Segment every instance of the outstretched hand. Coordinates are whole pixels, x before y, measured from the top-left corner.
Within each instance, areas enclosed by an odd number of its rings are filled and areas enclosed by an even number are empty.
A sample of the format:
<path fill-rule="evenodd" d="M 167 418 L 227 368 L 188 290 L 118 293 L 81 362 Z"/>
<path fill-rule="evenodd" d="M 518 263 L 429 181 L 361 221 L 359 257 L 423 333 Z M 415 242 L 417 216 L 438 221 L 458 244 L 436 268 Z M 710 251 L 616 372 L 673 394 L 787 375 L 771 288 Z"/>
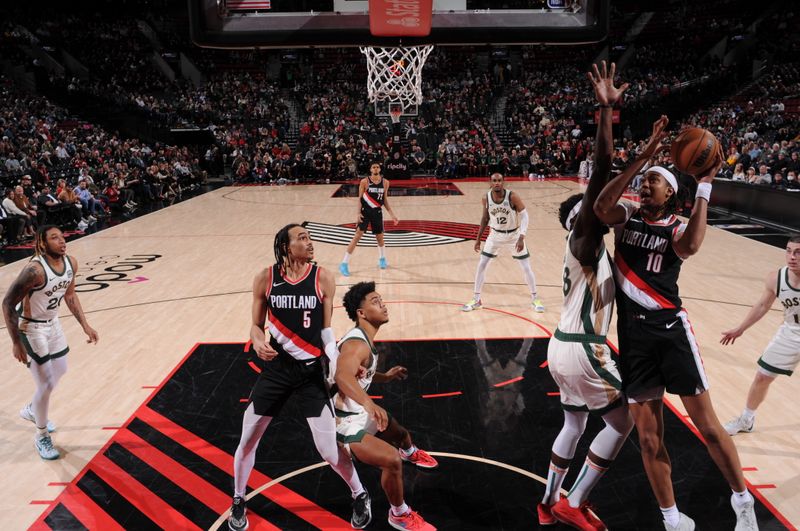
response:
<path fill-rule="evenodd" d="M 649 159 L 656 155 L 664 147 L 662 143 L 667 134 L 666 129 L 669 123 L 669 118 L 665 115 L 661 115 L 660 118 L 653 123 L 652 132 L 642 152 L 641 157 Z"/>
<path fill-rule="evenodd" d="M 599 70 L 596 64 L 592 64 L 592 71 L 587 73 L 587 76 L 593 85 L 599 105 L 614 105 L 622 96 L 625 91 L 629 87 L 629 83 L 624 83 L 619 87 L 614 87 L 614 81 L 616 66 L 612 61 L 609 70 L 606 61 L 601 61 L 601 67 Z"/>

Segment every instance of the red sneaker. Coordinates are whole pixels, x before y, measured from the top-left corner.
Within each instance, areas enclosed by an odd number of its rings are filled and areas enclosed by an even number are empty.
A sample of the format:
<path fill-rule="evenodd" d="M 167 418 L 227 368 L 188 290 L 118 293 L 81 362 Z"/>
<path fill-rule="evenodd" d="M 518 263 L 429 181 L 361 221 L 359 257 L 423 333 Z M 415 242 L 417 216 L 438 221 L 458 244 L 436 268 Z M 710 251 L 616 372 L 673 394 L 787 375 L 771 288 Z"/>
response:
<path fill-rule="evenodd" d="M 403 531 L 436 531 L 435 527 L 428 523 L 417 513 L 411 510 L 404 514 L 399 516 L 394 516 L 390 508 L 389 512 L 388 523 L 394 528 Z"/>
<path fill-rule="evenodd" d="M 414 453 L 407 457 L 406 457 L 401 450 L 399 453 L 402 460 L 413 464 L 420 468 L 427 469 L 433 469 L 438 467 L 438 461 L 423 450 L 417 449 Z"/>
<path fill-rule="evenodd" d="M 552 515 L 559 521 L 582 531 L 604 531 L 607 529 L 604 523 L 595 516 L 587 502 L 582 503 L 577 509 L 570 506 L 567 498 L 561 498 L 558 502 L 551 507 Z"/>
<path fill-rule="evenodd" d="M 556 518 L 553 516 L 551 511 L 552 505 L 547 505 L 543 503 L 539 503 L 537 506 L 538 519 L 541 526 L 546 526 L 555 525 L 557 522 Z"/>

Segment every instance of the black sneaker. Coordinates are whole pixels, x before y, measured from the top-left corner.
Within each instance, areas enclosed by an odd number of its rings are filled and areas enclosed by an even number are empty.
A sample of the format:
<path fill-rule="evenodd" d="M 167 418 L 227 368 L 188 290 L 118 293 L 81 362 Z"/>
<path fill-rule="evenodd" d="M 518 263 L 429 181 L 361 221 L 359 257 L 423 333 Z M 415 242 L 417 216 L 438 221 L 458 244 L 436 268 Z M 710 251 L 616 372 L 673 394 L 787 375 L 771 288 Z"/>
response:
<path fill-rule="evenodd" d="M 371 521 L 371 501 L 368 492 L 365 490 L 354 499 L 352 505 L 353 511 L 351 519 L 351 526 L 355 529 L 364 529 Z"/>
<path fill-rule="evenodd" d="M 248 529 L 248 521 L 246 515 L 246 503 L 244 498 L 237 496 L 233 498 L 230 517 L 228 519 L 228 526 L 231 531 L 244 531 Z"/>

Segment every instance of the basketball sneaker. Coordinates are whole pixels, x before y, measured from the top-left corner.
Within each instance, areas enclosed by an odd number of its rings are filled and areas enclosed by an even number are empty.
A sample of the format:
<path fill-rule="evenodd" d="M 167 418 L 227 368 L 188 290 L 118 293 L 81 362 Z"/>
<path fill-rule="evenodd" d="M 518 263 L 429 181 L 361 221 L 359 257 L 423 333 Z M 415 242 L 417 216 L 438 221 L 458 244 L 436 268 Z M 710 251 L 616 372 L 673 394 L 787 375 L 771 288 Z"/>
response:
<path fill-rule="evenodd" d="M 20 410 L 19 414 L 22 419 L 29 421 L 36 424 L 35 417 L 32 410 L 30 402 L 24 407 Z M 51 433 L 56 431 L 56 427 L 52 421 L 48 420 L 47 425 L 47 430 Z"/>
<path fill-rule="evenodd" d="M 556 518 L 551 513 L 552 505 L 548 505 L 543 503 L 538 503 L 537 508 L 538 518 L 540 526 L 546 526 L 555 525 L 557 522 Z"/>
<path fill-rule="evenodd" d="M 378 263 L 380 269 L 386 269 L 388 265 L 385 257 L 380 257 Z"/>
<path fill-rule="evenodd" d="M 250 526 L 246 515 L 246 503 L 245 499 L 239 496 L 234 496 L 228 520 L 228 526 L 231 531 L 245 531 Z"/>
<path fill-rule="evenodd" d="M 469 301 L 469 302 L 462 306 L 461 311 L 468 312 L 482 308 L 482 304 L 480 300 L 473 299 Z"/>
<path fill-rule="evenodd" d="M 339 268 L 340 273 L 344 276 L 350 276 L 349 265 L 345 262 L 341 262 Z"/>
<path fill-rule="evenodd" d="M 670 525 L 665 521 L 663 521 L 666 531 L 694 531 L 695 527 L 695 522 L 690 518 L 684 514 L 680 512 L 680 518 L 678 523 L 675 527 Z"/>
<path fill-rule="evenodd" d="M 352 507 L 351 526 L 355 529 L 364 529 L 371 521 L 371 500 L 367 491 L 365 490 L 355 498 L 352 503 Z"/>
<path fill-rule="evenodd" d="M 388 522 L 394 529 L 409 531 L 436 531 L 435 527 L 428 523 L 417 513 L 410 509 L 407 513 L 395 517 L 390 508 L 388 518 Z"/>
<path fill-rule="evenodd" d="M 552 515 L 559 521 L 582 531 L 601 531 L 606 530 L 606 526 L 592 512 L 588 502 L 583 502 L 579 507 L 575 508 L 571 507 L 567 498 L 562 498 L 550 508 Z"/>
<path fill-rule="evenodd" d="M 419 468 L 426 469 L 433 469 L 438 467 L 438 461 L 422 449 L 418 449 L 409 456 L 405 456 L 403 452 L 399 451 L 400 458 L 404 461 L 409 462 L 415 465 Z"/>
<path fill-rule="evenodd" d="M 731 505 L 736 515 L 737 522 L 734 531 L 758 531 L 758 526 L 754 510 L 754 500 L 751 495 L 750 500 L 738 506 L 735 502 L 735 495 L 732 495 L 731 500 Z"/>
<path fill-rule="evenodd" d="M 533 308 L 536 312 L 541 313 L 545 312 L 545 307 L 543 303 L 540 298 L 536 297 L 538 298 L 533 299 L 531 304 Z"/>
<path fill-rule="evenodd" d="M 59 459 L 60 455 L 57 449 L 53 445 L 51 437 L 48 435 L 43 435 L 41 436 L 37 435 L 34 440 L 34 444 L 41 458 L 47 460 L 54 460 Z"/>
<path fill-rule="evenodd" d="M 724 425 L 724 428 L 727 433 L 732 436 L 740 432 L 744 432 L 748 433 L 753 431 L 755 416 L 748 421 L 742 414 Z"/>

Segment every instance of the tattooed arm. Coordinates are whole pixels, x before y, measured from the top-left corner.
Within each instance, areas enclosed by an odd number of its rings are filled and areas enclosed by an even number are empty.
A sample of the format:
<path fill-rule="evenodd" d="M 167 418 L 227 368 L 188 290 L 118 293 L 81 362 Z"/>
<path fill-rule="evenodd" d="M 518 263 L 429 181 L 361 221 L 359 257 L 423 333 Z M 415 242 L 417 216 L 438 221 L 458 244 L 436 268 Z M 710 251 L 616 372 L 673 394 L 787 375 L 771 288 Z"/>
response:
<path fill-rule="evenodd" d="M 86 319 L 75 288 L 75 276 L 70 284 L 64 296 L 64 300 L 73 315 L 82 327 L 88 338 L 87 342 L 96 344 L 99 340 L 99 335 L 88 323 Z M 73 257 L 68 256 L 64 258 L 70 260 L 73 272 L 77 274 L 78 267 L 77 262 Z"/>
<path fill-rule="evenodd" d="M 46 283 L 46 276 L 43 267 L 37 262 L 30 262 L 24 268 L 9 288 L 2 302 L 3 312 L 6 326 L 13 345 L 13 356 L 22 363 L 27 364 L 28 358 L 20 337 L 18 324 L 19 316 L 16 307 L 31 290 Z"/>

